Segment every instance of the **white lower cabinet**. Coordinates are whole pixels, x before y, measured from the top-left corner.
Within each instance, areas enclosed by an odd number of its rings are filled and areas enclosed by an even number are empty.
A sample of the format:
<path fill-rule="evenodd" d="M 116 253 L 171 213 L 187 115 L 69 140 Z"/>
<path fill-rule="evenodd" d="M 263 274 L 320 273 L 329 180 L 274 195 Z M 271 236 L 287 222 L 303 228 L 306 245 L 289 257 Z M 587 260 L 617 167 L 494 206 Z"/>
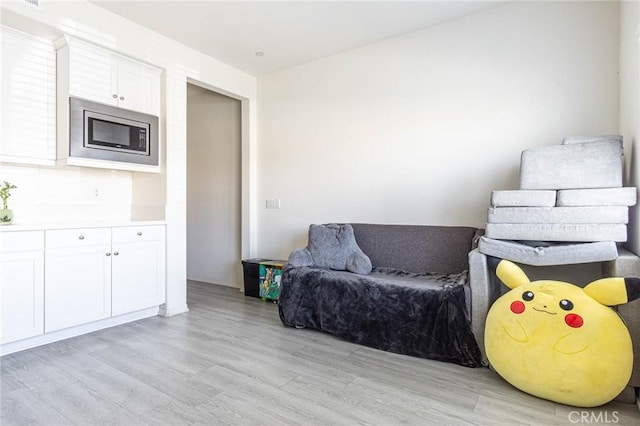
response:
<path fill-rule="evenodd" d="M 165 302 L 165 225 L 131 225 L 129 226 L 6 232 L 0 232 L 0 353 L 4 354 L 67 337 L 157 314 L 157 307 Z"/>
<path fill-rule="evenodd" d="M 8 232 L 0 234 L 0 344 L 6 343 L 41 335 L 44 331 L 44 231 L 25 231 L 23 232 Z"/>
<path fill-rule="evenodd" d="M 56 230 L 46 231 L 45 282 L 45 332 L 50 332 L 110 317 L 111 309 L 111 228 L 92 228 L 90 229 Z"/>
<path fill-rule="evenodd" d="M 164 304 L 165 260 L 165 231 L 164 226 L 147 226 L 145 227 L 125 227 L 113 229 L 112 240 L 113 253 L 112 260 L 112 315 L 118 315 Z"/>
<path fill-rule="evenodd" d="M 45 289 L 45 331 L 49 332 L 164 304 L 165 262 L 165 226 L 128 226 L 123 227 L 47 231 L 46 236 Z"/>

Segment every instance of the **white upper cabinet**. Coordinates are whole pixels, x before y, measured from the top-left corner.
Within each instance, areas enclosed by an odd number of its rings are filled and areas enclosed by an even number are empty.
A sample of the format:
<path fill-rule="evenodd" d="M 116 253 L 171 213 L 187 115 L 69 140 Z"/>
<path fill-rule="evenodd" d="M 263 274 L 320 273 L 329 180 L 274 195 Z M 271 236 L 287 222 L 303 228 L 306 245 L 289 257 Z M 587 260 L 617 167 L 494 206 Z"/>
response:
<path fill-rule="evenodd" d="M 52 165 L 56 157 L 56 59 L 54 47 L 50 41 L 29 35 L 5 26 L 0 26 L 0 51 L 1 55 L 0 68 L 1 75 L 0 92 L 1 113 L 0 134 L 0 161 L 47 165 Z"/>
<path fill-rule="evenodd" d="M 117 82 L 118 90 L 113 93 L 117 95 L 119 107 L 142 112 L 156 116 L 160 116 L 160 74 L 159 70 L 125 59 L 117 59 L 117 65 L 118 69 L 117 76 Z"/>
<path fill-rule="evenodd" d="M 117 74 L 114 70 L 116 67 L 112 58 L 113 54 L 109 52 L 75 40 L 69 40 L 68 51 L 68 61 L 61 57 L 61 65 L 68 68 L 69 95 L 111 105 L 117 106 L 117 97 L 113 99 L 114 87 L 117 92 Z"/>
<path fill-rule="evenodd" d="M 93 45 L 71 38 L 66 38 L 66 44 L 59 49 L 58 59 L 63 62 L 58 65 L 68 69 L 68 95 L 82 98 L 105 104 L 158 116 L 160 115 L 160 77 L 161 73 L 159 69 L 125 57 Z"/>

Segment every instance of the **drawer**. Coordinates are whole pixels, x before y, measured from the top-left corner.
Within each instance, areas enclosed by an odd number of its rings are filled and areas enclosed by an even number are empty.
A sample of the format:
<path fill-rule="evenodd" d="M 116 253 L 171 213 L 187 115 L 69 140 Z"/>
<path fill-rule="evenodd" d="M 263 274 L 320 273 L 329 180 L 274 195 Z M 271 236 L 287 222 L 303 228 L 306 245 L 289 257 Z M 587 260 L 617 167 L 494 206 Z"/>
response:
<path fill-rule="evenodd" d="M 112 229 L 112 239 L 113 243 L 152 241 L 164 241 L 165 237 L 165 225 L 157 225 L 149 226 L 141 225 L 143 226 L 117 227 Z"/>
<path fill-rule="evenodd" d="M 45 236 L 46 248 L 81 247 L 85 246 L 104 245 L 102 244 L 111 245 L 111 232 L 110 228 L 84 228 L 80 229 L 48 230 Z"/>
<path fill-rule="evenodd" d="M 0 252 L 12 252 L 32 250 L 44 250 L 44 231 L 18 231 L 16 232 L 0 232 Z"/>

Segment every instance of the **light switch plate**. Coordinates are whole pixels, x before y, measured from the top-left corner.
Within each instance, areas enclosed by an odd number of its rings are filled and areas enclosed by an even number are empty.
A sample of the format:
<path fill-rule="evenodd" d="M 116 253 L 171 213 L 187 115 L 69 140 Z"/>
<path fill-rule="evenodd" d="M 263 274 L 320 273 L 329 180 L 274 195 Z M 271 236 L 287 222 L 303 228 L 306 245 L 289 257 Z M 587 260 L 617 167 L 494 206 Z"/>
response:
<path fill-rule="evenodd" d="M 280 209 L 280 199 L 278 198 L 274 199 L 267 199 L 266 202 L 266 208 L 269 209 Z"/>

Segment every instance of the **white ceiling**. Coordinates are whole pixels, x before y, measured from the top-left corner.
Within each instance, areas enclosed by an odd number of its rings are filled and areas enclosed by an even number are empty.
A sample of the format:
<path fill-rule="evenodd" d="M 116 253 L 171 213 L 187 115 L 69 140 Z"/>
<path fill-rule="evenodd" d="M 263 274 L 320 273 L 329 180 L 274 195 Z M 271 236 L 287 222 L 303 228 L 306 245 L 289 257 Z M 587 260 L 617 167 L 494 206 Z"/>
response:
<path fill-rule="evenodd" d="M 314 1 L 231 1 L 123 0 L 89 0 L 97 5 L 248 73 L 258 76 L 382 40 L 424 28 L 471 13 L 504 3 L 504 1 Z M 263 52 L 264 56 L 256 56 L 256 52 Z"/>

